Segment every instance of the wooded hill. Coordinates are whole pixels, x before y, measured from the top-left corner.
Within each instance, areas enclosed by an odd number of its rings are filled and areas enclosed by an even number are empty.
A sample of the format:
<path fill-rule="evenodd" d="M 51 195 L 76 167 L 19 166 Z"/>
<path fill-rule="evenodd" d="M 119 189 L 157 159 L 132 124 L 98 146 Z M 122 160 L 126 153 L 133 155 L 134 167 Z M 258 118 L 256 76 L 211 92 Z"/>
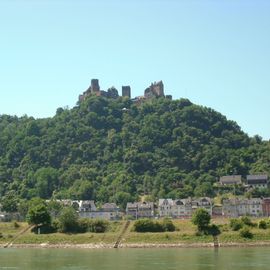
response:
<path fill-rule="evenodd" d="M 181 198 L 192 196 L 212 196 L 223 191 L 213 186 L 221 175 L 236 174 L 246 175 L 250 173 L 263 172 L 270 173 L 270 145 L 258 136 L 250 138 L 235 122 L 227 120 L 225 116 L 209 108 L 192 104 L 188 99 L 172 100 L 164 98 L 152 99 L 140 105 L 133 104 L 131 100 L 126 98 L 111 99 L 102 97 L 92 96 L 71 109 L 58 108 L 55 116 L 51 118 L 37 119 L 25 116 L 20 118 L 6 115 L 0 116 L 0 195 L 13 194 L 20 198 L 30 198 L 38 196 L 42 198 L 52 198 L 93 199 L 101 203 L 110 201 L 124 205 L 128 201 L 133 201 L 144 195 L 151 196 L 151 199 L 168 197 Z"/>

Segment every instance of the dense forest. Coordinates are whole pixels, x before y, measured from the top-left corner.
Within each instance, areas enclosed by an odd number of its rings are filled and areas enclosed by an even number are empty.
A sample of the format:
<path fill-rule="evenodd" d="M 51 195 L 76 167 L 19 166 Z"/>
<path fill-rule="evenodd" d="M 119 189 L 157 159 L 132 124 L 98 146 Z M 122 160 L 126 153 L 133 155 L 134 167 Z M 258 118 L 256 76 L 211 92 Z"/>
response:
<path fill-rule="evenodd" d="M 0 115 L 0 196 L 4 198 L 9 196 L 24 199 L 29 199 L 34 197 L 51 198 L 93 199 L 100 203 L 111 201 L 123 205 L 128 201 L 137 200 L 139 196 L 147 196 L 152 199 L 162 197 L 183 198 L 189 196 L 211 196 L 224 191 L 215 185 L 220 176 L 231 174 L 245 175 L 258 172 L 270 173 L 270 144 L 258 136 L 248 137 L 234 121 L 228 121 L 225 116 L 209 108 L 192 104 L 188 99 L 172 100 L 164 98 L 152 99 L 139 105 L 133 104 L 129 98 L 113 99 L 91 96 L 71 109 L 58 108 L 54 117 L 43 119 L 36 119 L 26 116 L 19 118 L 15 116 Z"/>

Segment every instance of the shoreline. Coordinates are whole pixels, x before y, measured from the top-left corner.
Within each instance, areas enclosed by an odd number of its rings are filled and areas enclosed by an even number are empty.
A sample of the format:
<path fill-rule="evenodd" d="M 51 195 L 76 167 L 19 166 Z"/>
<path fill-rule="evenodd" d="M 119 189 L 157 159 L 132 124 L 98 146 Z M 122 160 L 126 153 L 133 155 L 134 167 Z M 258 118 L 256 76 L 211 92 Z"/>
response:
<path fill-rule="evenodd" d="M 46 243 L 36 244 L 13 244 L 9 247 L 5 247 L 5 244 L 0 244 L 0 248 L 19 248 L 17 249 L 26 248 L 32 248 L 36 249 L 40 248 L 45 249 L 45 248 L 58 249 L 143 249 L 150 248 L 154 249 L 167 248 L 215 248 L 238 247 L 244 247 L 242 248 L 251 247 L 263 247 L 270 246 L 270 241 L 261 241 L 259 242 L 255 242 L 239 243 L 235 242 L 225 243 L 219 243 L 219 247 L 215 247 L 213 243 L 194 243 L 186 244 L 188 243 L 168 244 L 161 244 L 147 243 L 139 244 L 141 243 L 127 244 L 120 244 L 118 248 L 114 248 L 114 244 L 102 244 L 104 243 L 96 244 L 50 244 Z"/>

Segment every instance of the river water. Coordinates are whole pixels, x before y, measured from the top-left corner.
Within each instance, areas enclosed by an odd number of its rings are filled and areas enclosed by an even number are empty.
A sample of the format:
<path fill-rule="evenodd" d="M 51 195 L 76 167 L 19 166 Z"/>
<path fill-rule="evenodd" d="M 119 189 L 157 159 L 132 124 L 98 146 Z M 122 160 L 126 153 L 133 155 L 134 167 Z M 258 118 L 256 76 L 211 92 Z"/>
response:
<path fill-rule="evenodd" d="M 185 249 L 181 248 L 159 249 L 99 249 L 95 250 L 87 249 L 10 249 L 0 249 L 0 269 L 51 270 L 62 270 L 66 269 L 71 270 L 87 269 L 92 270 L 173 270 L 209 270 L 213 269 L 224 270 L 239 270 L 243 269 L 248 270 L 252 269 L 263 270 L 270 270 L 270 247 L 261 247 L 259 248 L 221 248 L 217 250 L 210 248 L 189 248 Z"/>

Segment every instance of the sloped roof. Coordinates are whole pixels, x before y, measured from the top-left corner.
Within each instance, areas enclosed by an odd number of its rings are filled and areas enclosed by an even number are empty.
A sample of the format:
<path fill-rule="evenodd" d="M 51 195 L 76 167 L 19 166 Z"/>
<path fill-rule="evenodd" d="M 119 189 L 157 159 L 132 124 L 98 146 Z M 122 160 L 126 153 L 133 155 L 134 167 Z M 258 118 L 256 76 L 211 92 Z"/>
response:
<path fill-rule="evenodd" d="M 264 174 L 260 174 L 262 175 L 247 175 L 247 183 L 250 184 L 266 184 L 268 180 L 268 175 Z"/>
<path fill-rule="evenodd" d="M 220 183 L 223 184 L 240 184 L 242 180 L 242 179 L 241 175 L 227 175 L 229 176 L 224 176 L 220 177 Z"/>
<path fill-rule="evenodd" d="M 173 205 L 173 200 L 171 199 L 159 199 L 159 206 L 166 205 Z"/>

